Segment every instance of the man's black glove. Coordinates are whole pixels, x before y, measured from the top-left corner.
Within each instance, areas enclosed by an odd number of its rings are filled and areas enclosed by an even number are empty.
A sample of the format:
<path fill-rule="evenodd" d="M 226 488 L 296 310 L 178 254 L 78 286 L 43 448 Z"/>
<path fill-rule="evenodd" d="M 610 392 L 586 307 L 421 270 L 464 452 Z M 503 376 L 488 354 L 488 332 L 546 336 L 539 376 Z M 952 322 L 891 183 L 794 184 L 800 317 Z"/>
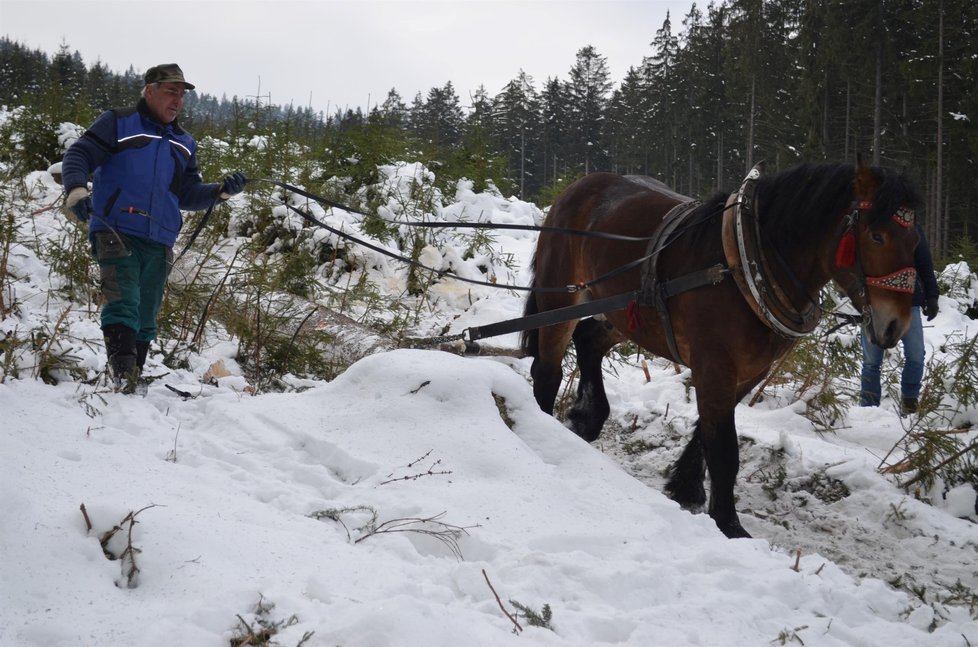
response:
<path fill-rule="evenodd" d="M 77 224 L 86 225 L 94 212 L 92 200 L 86 187 L 73 187 L 66 196 L 65 206 L 66 208 L 65 212 L 68 218 L 76 222 Z"/>
<path fill-rule="evenodd" d="M 922 312 L 926 317 L 927 321 L 933 320 L 939 312 L 938 299 L 937 297 L 932 297 L 927 299 L 926 303 L 922 307 Z"/>
<path fill-rule="evenodd" d="M 232 196 L 242 192 L 248 180 L 246 176 L 239 171 L 225 177 L 220 187 L 219 194 L 222 200 L 227 200 Z"/>

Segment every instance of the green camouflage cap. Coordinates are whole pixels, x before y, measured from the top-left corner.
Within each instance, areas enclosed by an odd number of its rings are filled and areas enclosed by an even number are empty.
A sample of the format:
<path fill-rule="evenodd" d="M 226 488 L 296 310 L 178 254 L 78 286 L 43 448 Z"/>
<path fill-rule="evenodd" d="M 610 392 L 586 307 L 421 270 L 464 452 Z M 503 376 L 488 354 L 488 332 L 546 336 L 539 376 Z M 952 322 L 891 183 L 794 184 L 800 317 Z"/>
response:
<path fill-rule="evenodd" d="M 145 73 L 145 84 L 166 83 L 170 82 L 179 83 L 183 83 L 187 90 L 193 90 L 195 86 L 187 82 L 180 67 L 176 63 L 170 64 L 163 64 L 152 67 Z"/>

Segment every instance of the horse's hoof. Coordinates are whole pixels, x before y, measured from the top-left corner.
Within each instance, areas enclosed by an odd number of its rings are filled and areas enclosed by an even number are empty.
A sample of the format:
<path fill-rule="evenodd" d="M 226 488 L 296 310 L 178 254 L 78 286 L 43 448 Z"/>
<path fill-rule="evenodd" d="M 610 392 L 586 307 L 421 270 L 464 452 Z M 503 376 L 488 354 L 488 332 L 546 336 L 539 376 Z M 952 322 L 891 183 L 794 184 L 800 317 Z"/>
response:
<path fill-rule="evenodd" d="M 737 520 L 733 522 L 722 525 L 718 523 L 719 528 L 727 538 L 733 539 L 738 538 L 753 538 L 742 526 Z"/>
<path fill-rule="evenodd" d="M 673 500 L 680 505 L 681 509 L 694 513 L 698 513 L 704 510 L 707 499 L 705 490 L 701 481 L 697 483 L 689 484 L 684 484 L 670 480 L 665 487 L 666 494 Z"/>
<path fill-rule="evenodd" d="M 568 414 L 568 420 L 570 428 L 574 433 L 589 443 L 594 442 L 600 435 L 604 423 L 604 419 L 596 420 L 593 414 L 581 409 L 571 408 Z"/>

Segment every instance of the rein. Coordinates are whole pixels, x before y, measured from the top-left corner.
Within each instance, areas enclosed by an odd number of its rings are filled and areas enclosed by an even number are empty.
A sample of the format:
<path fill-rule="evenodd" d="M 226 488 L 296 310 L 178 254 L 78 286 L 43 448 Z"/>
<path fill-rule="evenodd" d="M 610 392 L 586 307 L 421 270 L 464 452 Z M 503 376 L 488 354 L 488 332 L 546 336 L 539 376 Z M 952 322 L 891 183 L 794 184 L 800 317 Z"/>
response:
<path fill-rule="evenodd" d="M 284 206 L 311 224 L 324 229 L 342 239 L 414 267 L 431 272 L 441 278 L 447 277 L 463 282 L 480 286 L 529 292 L 552 293 L 577 292 L 582 291 L 641 265 L 647 260 L 648 256 L 634 260 L 594 279 L 560 287 L 530 287 L 464 278 L 455 273 L 436 269 L 373 244 L 363 239 L 330 226 L 311 215 L 283 201 Z M 491 223 L 453 222 L 444 223 L 416 222 L 386 219 L 329 199 L 284 182 L 262 178 L 248 178 L 246 182 L 262 182 L 296 194 L 326 206 L 340 209 L 370 218 L 377 218 L 388 224 L 425 228 L 461 228 L 515 230 L 545 232 L 631 242 L 641 242 L 651 240 L 655 236 L 637 236 L 545 226 Z M 205 226 L 220 198 L 215 197 L 191 235 L 183 249 L 173 261 L 171 267 L 189 250 Z"/>
<path fill-rule="evenodd" d="M 328 225 L 309 214 L 294 207 L 288 203 L 284 203 L 285 207 L 294 212 L 309 222 L 330 232 L 343 239 L 376 252 L 393 259 L 423 270 L 429 271 L 440 277 L 447 277 L 466 283 L 488 287 L 529 292 L 552 293 L 576 292 L 586 290 L 592 286 L 612 278 L 640 264 L 646 259 L 641 258 L 626 264 L 592 280 L 559 287 L 531 287 L 465 278 L 455 273 L 430 267 L 412 259 L 390 251 Z M 591 233 L 578 230 L 559 230 L 567 232 Z M 493 225 L 481 225 L 485 228 L 493 228 Z"/>
<path fill-rule="evenodd" d="M 272 185 L 314 201 L 322 205 L 339 209 L 369 218 L 377 218 L 386 223 L 421 228 L 451 228 L 490 229 L 547 232 L 622 241 L 640 242 L 650 240 L 652 236 L 633 236 L 621 234 L 537 225 L 521 225 L 509 223 L 438 222 L 416 222 L 386 219 L 379 216 L 328 199 L 287 183 L 263 178 L 248 179 L 252 182 L 261 182 Z"/>

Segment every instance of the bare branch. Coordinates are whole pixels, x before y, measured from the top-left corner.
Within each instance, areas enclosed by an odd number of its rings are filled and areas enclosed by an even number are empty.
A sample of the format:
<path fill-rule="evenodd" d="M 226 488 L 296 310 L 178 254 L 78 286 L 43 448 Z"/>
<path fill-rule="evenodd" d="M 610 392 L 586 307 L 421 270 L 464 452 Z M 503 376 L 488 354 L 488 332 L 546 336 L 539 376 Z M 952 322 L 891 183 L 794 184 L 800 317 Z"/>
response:
<path fill-rule="evenodd" d="M 496 600 L 499 607 L 506 616 L 514 625 L 513 633 L 519 635 L 523 628 L 515 617 L 506 610 L 498 594 L 495 590 L 489 579 L 485 569 L 482 569 L 482 573 L 486 581 Z"/>
<path fill-rule="evenodd" d="M 133 526 L 137 523 L 136 518 L 141 512 L 154 507 L 161 507 L 156 504 L 151 504 L 136 511 L 128 513 L 121 522 L 103 534 L 100 538 L 100 542 L 103 552 L 108 559 L 113 560 L 119 559 L 122 563 L 123 575 L 126 576 L 128 588 L 136 588 L 136 577 L 140 570 L 136 564 L 135 556 L 140 550 L 132 545 Z M 111 540 L 123 527 L 128 522 L 127 543 L 126 548 L 117 557 L 108 545 Z"/>
<path fill-rule="evenodd" d="M 369 537 L 380 534 L 407 532 L 415 533 L 431 537 L 446 545 L 460 561 L 464 558 L 457 540 L 462 536 L 468 534 L 467 529 L 478 526 L 463 527 L 457 526 L 439 521 L 445 514 L 445 512 L 426 518 L 401 518 L 389 520 L 378 525 L 370 524 L 359 529 L 366 532 L 353 542 L 359 543 Z"/>
<path fill-rule="evenodd" d="M 87 512 L 86 507 L 83 502 L 80 506 L 80 510 L 84 517 L 88 533 L 92 532 L 93 527 Z"/>

